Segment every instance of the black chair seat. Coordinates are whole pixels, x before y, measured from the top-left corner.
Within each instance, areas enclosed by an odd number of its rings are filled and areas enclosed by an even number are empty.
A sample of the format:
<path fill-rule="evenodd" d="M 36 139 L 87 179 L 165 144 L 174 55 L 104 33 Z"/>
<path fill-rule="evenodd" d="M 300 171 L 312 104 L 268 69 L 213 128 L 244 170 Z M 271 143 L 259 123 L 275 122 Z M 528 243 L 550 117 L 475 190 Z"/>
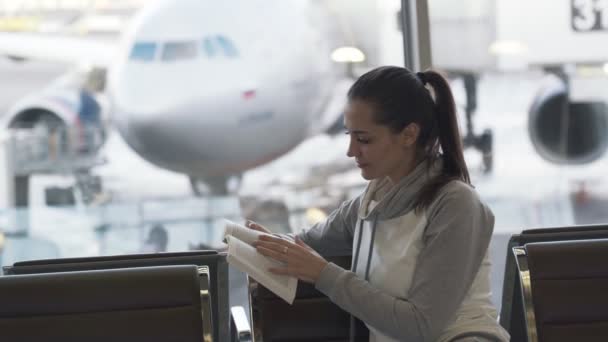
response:
<path fill-rule="evenodd" d="M 155 342 L 168 341 L 201 342 L 204 334 L 198 271 L 196 266 L 166 266 L 123 269 L 54 273 L 0 277 L 0 336 L 3 341 L 104 341 Z"/>
<path fill-rule="evenodd" d="M 205 266 L 209 267 L 210 280 L 211 304 L 213 320 L 213 336 L 217 336 L 219 342 L 226 342 L 230 340 L 230 317 L 228 265 L 225 254 L 214 251 L 196 251 L 173 253 L 133 254 L 93 257 L 52 259 L 25 261 L 16 263 L 12 266 L 3 267 L 5 275 L 18 275 L 42 273 L 113 269 L 122 268 L 176 265 L 188 265 Z"/>
<path fill-rule="evenodd" d="M 506 257 L 500 317 L 500 324 L 510 333 L 512 341 L 527 341 L 523 304 L 521 294 L 521 290 L 517 268 L 514 256 L 512 252 L 513 247 L 523 246 L 528 243 L 539 242 L 594 239 L 601 239 L 608 238 L 608 225 L 583 225 L 576 226 L 534 229 L 524 230 L 519 234 L 513 235 L 508 242 Z"/>

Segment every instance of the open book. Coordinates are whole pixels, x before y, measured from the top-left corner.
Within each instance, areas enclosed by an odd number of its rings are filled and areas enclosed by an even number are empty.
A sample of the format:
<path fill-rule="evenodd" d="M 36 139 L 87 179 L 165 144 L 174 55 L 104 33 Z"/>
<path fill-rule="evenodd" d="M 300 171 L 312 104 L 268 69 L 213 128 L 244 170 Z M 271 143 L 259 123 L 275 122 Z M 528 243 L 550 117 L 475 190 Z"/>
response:
<path fill-rule="evenodd" d="M 285 264 L 267 257 L 257 252 L 255 248 L 251 244 L 258 239 L 259 235 L 265 235 L 265 233 L 250 229 L 242 225 L 226 220 L 224 237 L 228 246 L 228 252 L 227 259 L 228 263 L 247 274 L 290 304 L 294 301 L 297 288 L 298 279 L 290 276 L 278 275 L 271 273 L 268 269 L 272 267 L 280 267 Z"/>

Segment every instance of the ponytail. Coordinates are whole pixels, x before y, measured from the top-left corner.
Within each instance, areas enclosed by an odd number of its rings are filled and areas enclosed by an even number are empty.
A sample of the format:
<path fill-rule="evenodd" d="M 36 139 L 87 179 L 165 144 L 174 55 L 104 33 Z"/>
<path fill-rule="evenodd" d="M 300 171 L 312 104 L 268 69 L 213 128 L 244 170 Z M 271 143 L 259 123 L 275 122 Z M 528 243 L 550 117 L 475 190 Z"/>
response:
<path fill-rule="evenodd" d="M 439 146 L 441 147 L 443 164 L 443 169 L 440 175 L 429 181 L 421 190 L 419 194 L 416 209 L 420 210 L 429 206 L 432 202 L 440 189 L 449 182 L 453 180 L 459 180 L 471 185 L 470 178 L 463 153 L 463 147 L 456 114 L 456 108 L 454 98 L 450 87 L 447 81 L 442 75 L 435 71 L 431 70 L 415 73 L 423 85 L 429 85 L 433 91 L 434 97 L 433 115 L 435 116 L 437 140 L 431 138 L 428 142 L 429 146 L 426 146 L 426 150 L 431 150 L 436 152 Z"/>

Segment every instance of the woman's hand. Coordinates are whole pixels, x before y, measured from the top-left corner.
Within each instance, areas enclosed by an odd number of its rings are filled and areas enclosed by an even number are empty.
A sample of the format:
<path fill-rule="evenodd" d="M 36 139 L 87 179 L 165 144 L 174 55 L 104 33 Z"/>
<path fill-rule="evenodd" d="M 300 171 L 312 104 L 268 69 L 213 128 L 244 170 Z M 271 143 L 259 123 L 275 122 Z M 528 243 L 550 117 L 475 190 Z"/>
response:
<path fill-rule="evenodd" d="M 259 240 L 253 243 L 259 253 L 281 262 L 286 263 L 284 267 L 271 268 L 270 271 L 276 274 L 293 276 L 310 283 L 315 283 L 328 262 L 296 236 L 295 243 L 277 236 L 260 236 Z"/>
<path fill-rule="evenodd" d="M 272 234 L 272 232 L 263 226 L 256 223 L 248 219 L 245 225 L 245 226 L 251 229 L 265 233 L 270 234 Z"/>

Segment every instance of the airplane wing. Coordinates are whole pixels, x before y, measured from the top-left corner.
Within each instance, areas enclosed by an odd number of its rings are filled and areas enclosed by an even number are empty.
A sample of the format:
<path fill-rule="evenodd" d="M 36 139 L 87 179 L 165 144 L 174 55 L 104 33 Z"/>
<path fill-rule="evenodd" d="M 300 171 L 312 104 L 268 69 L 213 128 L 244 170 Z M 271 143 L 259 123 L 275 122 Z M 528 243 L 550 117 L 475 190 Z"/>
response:
<path fill-rule="evenodd" d="M 16 60 L 26 60 L 30 59 L 57 62 L 71 64 L 80 64 L 85 63 L 92 66 L 99 67 L 108 67 L 117 50 L 118 44 L 115 40 L 98 40 L 88 37 L 59 36 L 31 33 L 0 33 L 0 54 Z"/>

